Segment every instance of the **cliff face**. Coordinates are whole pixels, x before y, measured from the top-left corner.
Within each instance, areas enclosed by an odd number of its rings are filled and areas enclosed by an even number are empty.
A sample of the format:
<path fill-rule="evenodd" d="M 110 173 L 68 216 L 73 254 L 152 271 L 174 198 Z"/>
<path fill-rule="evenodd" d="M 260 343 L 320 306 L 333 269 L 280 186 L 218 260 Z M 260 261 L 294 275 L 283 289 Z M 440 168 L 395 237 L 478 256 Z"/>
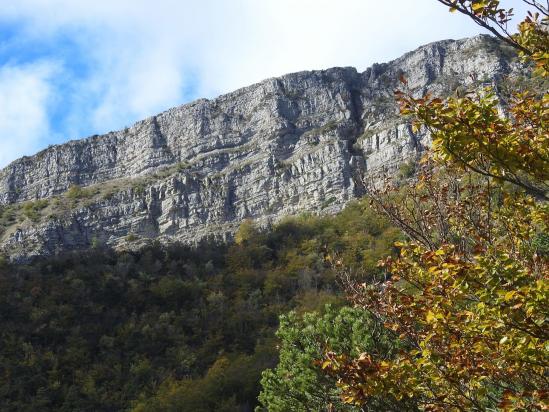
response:
<path fill-rule="evenodd" d="M 51 147 L 33 156 L 17 160 L 0 172 L 0 202 L 3 214 L 0 229 L 0 250 L 15 260 L 62 250 L 87 247 L 94 242 L 117 246 L 138 244 L 146 239 L 197 241 L 206 237 L 230 237 L 243 219 L 251 218 L 266 222 L 300 212 L 332 212 L 363 193 L 362 180 L 364 176 L 377 176 L 381 173 L 396 173 L 401 162 L 416 157 L 428 143 L 427 136 L 413 134 L 405 119 L 399 118 L 393 95 L 400 74 L 405 74 L 411 89 L 418 95 L 428 91 L 441 95 L 448 94 L 459 85 L 486 83 L 497 84 L 505 75 L 521 71 L 511 53 L 490 37 L 482 36 L 459 41 L 444 41 L 426 45 L 388 64 L 377 64 L 360 74 L 354 68 L 335 68 L 323 71 L 301 72 L 267 80 L 212 100 L 201 100 L 166 111 L 123 130 Z"/>

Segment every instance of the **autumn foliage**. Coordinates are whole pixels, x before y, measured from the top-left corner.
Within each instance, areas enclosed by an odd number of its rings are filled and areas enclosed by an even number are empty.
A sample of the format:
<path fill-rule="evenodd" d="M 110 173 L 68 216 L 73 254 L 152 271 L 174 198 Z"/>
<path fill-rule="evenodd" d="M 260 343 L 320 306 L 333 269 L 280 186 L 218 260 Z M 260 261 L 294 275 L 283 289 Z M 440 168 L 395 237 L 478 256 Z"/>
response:
<path fill-rule="evenodd" d="M 376 285 L 347 281 L 350 302 L 371 314 L 401 341 L 403 349 L 389 358 L 366 352 L 356 356 L 327 349 L 322 365 L 328 375 L 336 378 L 344 402 L 359 406 L 378 396 L 414 401 L 419 409 L 432 411 L 545 410 L 549 407 L 549 330 L 547 320 L 549 312 L 549 206 L 547 202 L 549 186 L 549 95 L 545 89 L 516 94 L 510 102 L 501 102 L 493 90 L 484 89 L 444 100 L 432 96 L 414 97 L 409 92 L 398 92 L 402 113 L 412 117 L 415 128 L 426 128 L 433 137 L 432 150 L 423 162 L 417 180 L 408 188 L 371 190 L 372 202 L 408 235 L 408 241 L 399 244 L 399 257 L 381 262 L 390 280 Z M 526 1 L 535 10 L 519 26 L 519 34 L 509 35 L 505 28 L 513 11 L 501 9 L 498 1 L 439 1 L 497 32 L 515 47 L 536 76 L 548 77 L 549 39 L 547 9 L 535 1 Z"/>

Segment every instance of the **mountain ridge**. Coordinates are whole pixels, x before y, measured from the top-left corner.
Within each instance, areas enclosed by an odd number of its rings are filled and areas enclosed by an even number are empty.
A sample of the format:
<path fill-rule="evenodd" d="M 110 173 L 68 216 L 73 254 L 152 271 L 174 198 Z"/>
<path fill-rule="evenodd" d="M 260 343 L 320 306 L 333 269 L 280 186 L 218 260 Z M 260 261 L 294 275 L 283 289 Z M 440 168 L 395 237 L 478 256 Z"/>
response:
<path fill-rule="evenodd" d="M 298 72 L 264 80 L 210 100 L 200 99 L 147 118 L 125 129 L 53 146 L 32 156 L 16 160 L 0 171 L 0 204 L 15 215 L 15 221 L 8 221 L 0 231 L 0 250 L 15 260 L 103 243 L 117 247 L 135 246 L 149 240 L 195 242 L 208 237 L 228 239 L 244 219 L 251 218 L 266 224 L 287 215 L 303 212 L 331 213 L 364 193 L 363 178 L 384 174 L 396 174 L 400 164 L 419 155 L 429 143 L 425 133 L 413 133 L 407 120 L 398 117 L 393 95 L 400 74 L 404 74 L 413 93 L 422 94 L 428 91 L 445 96 L 460 85 L 497 84 L 507 75 L 521 72 L 521 66 L 503 45 L 489 36 L 430 43 L 387 63 L 375 64 L 361 73 L 350 67 Z"/>

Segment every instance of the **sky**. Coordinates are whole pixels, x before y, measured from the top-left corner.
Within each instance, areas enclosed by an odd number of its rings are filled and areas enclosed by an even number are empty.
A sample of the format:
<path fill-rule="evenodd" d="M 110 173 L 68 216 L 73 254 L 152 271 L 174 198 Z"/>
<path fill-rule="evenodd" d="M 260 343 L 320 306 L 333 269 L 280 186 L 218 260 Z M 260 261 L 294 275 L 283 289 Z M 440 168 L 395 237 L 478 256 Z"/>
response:
<path fill-rule="evenodd" d="M 466 18 L 450 12 L 434 0 L 0 0 L 0 168 L 22 155 L 30 155 L 50 145 L 126 127 L 137 121 L 172 107 L 203 97 L 210 98 L 271 77 L 302 70 L 323 69 L 336 66 L 353 66 L 362 71 L 374 63 L 389 61 L 423 44 L 443 39 L 468 37 L 484 31 Z M 517 17 L 522 17 L 524 11 L 519 0 L 509 0 L 502 5 L 515 6 Z"/>

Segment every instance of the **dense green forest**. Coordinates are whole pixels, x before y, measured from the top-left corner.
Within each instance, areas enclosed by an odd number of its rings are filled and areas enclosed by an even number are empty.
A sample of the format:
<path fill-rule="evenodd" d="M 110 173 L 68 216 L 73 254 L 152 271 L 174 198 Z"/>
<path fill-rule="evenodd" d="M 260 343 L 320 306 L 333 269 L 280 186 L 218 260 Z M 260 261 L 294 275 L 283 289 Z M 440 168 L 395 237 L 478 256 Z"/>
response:
<path fill-rule="evenodd" d="M 3 411 L 213 411 L 251 411 L 256 407 L 262 371 L 277 364 L 277 339 L 275 335 L 280 315 L 295 309 L 294 316 L 323 308 L 327 302 L 338 308 L 344 303 L 332 265 L 335 259 L 371 276 L 383 276 L 376 262 L 390 252 L 401 233 L 371 210 L 366 201 L 351 203 L 341 214 L 330 217 L 303 216 L 286 220 L 269 229 L 259 230 L 249 220 L 242 225 L 232 244 L 202 244 L 194 248 L 181 245 L 152 245 L 138 252 L 119 252 L 100 248 L 41 259 L 27 265 L 0 264 L 0 395 Z"/>

